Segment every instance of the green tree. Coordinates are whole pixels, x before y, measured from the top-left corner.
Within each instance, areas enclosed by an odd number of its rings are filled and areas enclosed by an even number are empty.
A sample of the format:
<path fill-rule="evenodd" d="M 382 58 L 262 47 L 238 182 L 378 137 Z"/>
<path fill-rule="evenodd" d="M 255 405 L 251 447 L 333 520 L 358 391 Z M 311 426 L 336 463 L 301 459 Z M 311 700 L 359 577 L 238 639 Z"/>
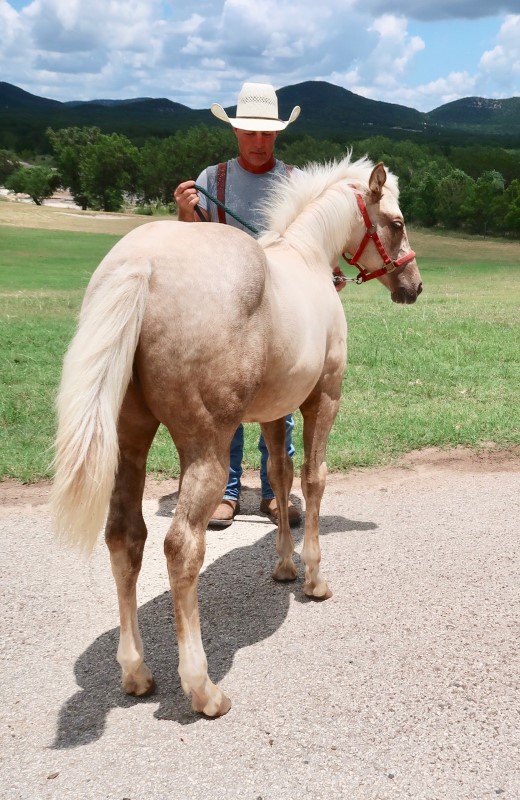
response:
<path fill-rule="evenodd" d="M 164 141 L 155 138 L 146 141 L 139 152 L 138 167 L 137 194 L 140 202 L 147 204 L 157 202 L 164 202 L 168 204 L 171 200 L 170 181 L 164 170 L 163 157 Z"/>
<path fill-rule="evenodd" d="M 127 137 L 116 133 L 109 135 L 101 134 L 96 140 L 88 144 L 84 149 L 79 167 L 81 192 L 86 197 L 89 206 L 107 211 L 117 211 L 122 207 L 125 193 L 135 193 L 137 184 L 138 162 L 138 150 Z"/>
<path fill-rule="evenodd" d="M 81 165 L 87 151 L 102 135 L 100 129 L 95 127 L 72 127 L 54 131 L 51 127 L 46 132 L 52 146 L 56 165 L 61 176 L 62 185 L 68 188 L 77 204 L 84 210 L 89 206 L 88 198 L 82 186 Z"/>
<path fill-rule="evenodd" d="M 401 208 L 405 217 L 416 223 L 429 227 L 434 225 L 438 222 L 437 211 L 437 200 L 436 189 L 439 181 L 443 176 L 443 169 L 434 161 L 430 161 L 419 166 L 415 169 L 411 178 L 401 190 Z"/>
<path fill-rule="evenodd" d="M 20 168 L 20 163 L 14 154 L 7 150 L 0 150 L 0 185 L 4 185 L 6 179 Z"/>
<path fill-rule="evenodd" d="M 159 201 L 167 204 L 172 202 L 173 189 L 182 181 L 196 178 L 206 166 L 224 161 L 235 156 L 237 151 L 235 138 L 229 129 L 210 128 L 201 125 L 186 131 L 179 131 L 175 135 L 162 140 L 148 140 L 139 153 L 138 195 L 145 202 Z"/>
<path fill-rule="evenodd" d="M 411 216 L 412 220 L 428 227 L 435 225 L 437 221 L 436 204 L 436 193 L 437 179 L 435 175 L 429 172 L 425 172 L 417 183 L 417 187 L 413 195 L 413 199 L 411 203 Z"/>
<path fill-rule="evenodd" d="M 474 232 L 487 235 L 500 227 L 500 210 L 503 204 L 504 182 L 503 176 L 495 170 L 490 170 L 482 174 L 476 181 L 465 205 L 464 209 L 470 229 Z"/>
<path fill-rule="evenodd" d="M 460 227 L 465 217 L 465 207 L 473 189 L 474 183 L 473 179 L 461 170 L 455 169 L 438 181 L 435 191 L 437 220 L 445 227 L 453 229 Z"/>
<path fill-rule="evenodd" d="M 515 235 L 520 235 L 520 180 L 514 179 L 510 184 L 504 193 L 504 197 L 506 201 L 506 206 L 503 218 L 504 222 L 503 229 L 506 233 L 511 233 Z"/>
<path fill-rule="evenodd" d="M 508 150 L 498 147 L 487 147 L 476 145 L 471 145 L 463 147 L 453 147 L 450 152 L 450 160 L 453 165 L 462 170 L 475 180 L 485 172 L 498 171 L 504 178 L 507 184 L 516 178 L 520 177 L 520 150 Z"/>
<path fill-rule="evenodd" d="M 307 164 L 313 162 L 318 162 L 329 161 L 333 159 L 339 160 L 345 157 L 347 152 L 347 147 L 338 143 L 327 140 L 318 140 L 310 136 L 304 136 L 286 143 L 283 139 L 280 139 L 276 149 L 278 155 L 285 163 L 292 164 L 299 167 L 303 167 Z"/>
<path fill-rule="evenodd" d="M 36 205 L 42 205 L 43 200 L 51 196 L 60 184 L 60 176 L 54 170 L 44 167 L 37 166 L 33 167 L 22 167 L 8 177 L 6 181 L 6 187 L 18 193 L 24 193 L 29 195 Z"/>

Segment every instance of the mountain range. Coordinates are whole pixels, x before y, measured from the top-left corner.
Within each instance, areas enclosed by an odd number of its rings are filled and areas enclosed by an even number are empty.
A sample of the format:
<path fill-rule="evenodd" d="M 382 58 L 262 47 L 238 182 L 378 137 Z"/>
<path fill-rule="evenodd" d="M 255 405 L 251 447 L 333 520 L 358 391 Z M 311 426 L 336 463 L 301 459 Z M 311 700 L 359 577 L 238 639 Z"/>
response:
<path fill-rule="evenodd" d="M 286 118 L 295 104 L 301 105 L 302 112 L 296 125 L 289 130 L 293 137 L 306 135 L 343 141 L 381 135 L 397 138 L 414 138 L 462 143 L 466 142 L 518 147 L 520 135 L 520 97 L 505 99 L 466 98 L 445 104 L 427 113 L 400 105 L 371 100 L 324 81 L 308 81 L 277 90 L 281 117 Z M 165 98 L 136 98 L 124 100 L 101 99 L 63 102 L 34 95 L 6 82 L 0 82 L 0 148 L 22 151 L 45 152 L 50 148 L 44 131 L 49 127 L 56 129 L 74 126 L 97 126 L 104 132 L 122 132 L 138 144 L 154 136 L 162 137 L 201 124 L 209 126 L 222 124 L 206 109 L 193 109 Z M 234 107 L 226 109 L 232 115 Z"/>

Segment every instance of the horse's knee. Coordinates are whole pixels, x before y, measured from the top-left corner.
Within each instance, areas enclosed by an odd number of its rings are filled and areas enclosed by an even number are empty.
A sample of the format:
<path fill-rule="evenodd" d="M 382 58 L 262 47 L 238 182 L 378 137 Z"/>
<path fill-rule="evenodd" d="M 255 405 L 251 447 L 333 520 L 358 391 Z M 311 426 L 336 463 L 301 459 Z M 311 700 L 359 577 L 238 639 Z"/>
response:
<path fill-rule="evenodd" d="M 122 564 L 135 570 L 139 571 L 142 561 L 144 548 L 147 537 L 147 528 L 141 515 L 137 518 L 130 518 L 124 514 L 113 513 L 109 515 L 105 530 L 105 540 L 113 563 Z"/>
<path fill-rule="evenodd" d="M 164 551 L 171 576 L 181 576 L 189 581 L 195 580 L 199 573 L 204 559 L 205 547 L 204 534 L 198 535 L 189 530 L 181 530 L 174 524 L 166 535 L 164 542 Z"/>
<path fill-rule="evenodd" d="M 302 492 L 306 500 L 311 500 L 316 499 L 321 500 L 325 489 L 327 473 L 327 467 L 326 462 L 323 462 L 313 469 L 310 464 L 304 464 L 301 473 L 301 480 Z"/>

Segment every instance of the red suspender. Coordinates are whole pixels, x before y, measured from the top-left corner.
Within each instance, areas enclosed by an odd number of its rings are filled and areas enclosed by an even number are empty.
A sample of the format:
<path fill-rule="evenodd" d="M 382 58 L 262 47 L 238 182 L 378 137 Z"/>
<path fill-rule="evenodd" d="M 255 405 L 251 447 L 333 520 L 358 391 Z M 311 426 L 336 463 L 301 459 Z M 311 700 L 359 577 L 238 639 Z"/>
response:
<path fill-rule="evenodd" d="M 217 170 L 217 184 L 216 182 L 217 198 L 221 204 L 225 204 L 225 194 L 227 170 L 227 162 L 218 163 Z M 226 218 L 225 211 L 219 206 L 217 206 L 218 218 L 219 223 L 226 224 Z M 287 174 L 290 175 L 294 165 L 285 165 Z"/>
<path fill-rule="evenodd" d="M 221 204 L 225 204 L 225 192 L 227 168 L 227 162 L 219 163 L 217 169 L 217 198 Z M 226 224 L 226 218 L 224 210 L 219 206 L 217 206 L 218 218 L 219 223 Z"/>

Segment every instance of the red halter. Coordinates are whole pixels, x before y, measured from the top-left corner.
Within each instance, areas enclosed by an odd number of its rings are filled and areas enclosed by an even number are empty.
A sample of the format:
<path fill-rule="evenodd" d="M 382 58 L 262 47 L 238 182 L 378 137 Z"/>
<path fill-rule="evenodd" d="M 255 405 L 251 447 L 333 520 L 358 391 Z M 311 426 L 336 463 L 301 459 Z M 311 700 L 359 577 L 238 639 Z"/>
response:
<path fill-rule="evenodd" d="M 354 281 L 359 284 L 392 272 L 396 269 L 403 266 L 411 261 L 415 258 L 415 252 L 411 251 L 400 259 L 392 260 L 388 255 L 377 233 L 377 227 L 373 225 L 367 211 L 365 203 L 361 195 L 357 192 L 354 193 L 365 224 L 366 230 L 363 238 L 355 254 L 350 258 L 343 252 L 343 257 L 347 263 L 354 266 L 358 269 L 360 273 Z M 373 272 L 369 272 L 362 266 L 358 262 L 365 248 L 371 239 L 372 240 L 383 260 L 383 266 Z"/>

